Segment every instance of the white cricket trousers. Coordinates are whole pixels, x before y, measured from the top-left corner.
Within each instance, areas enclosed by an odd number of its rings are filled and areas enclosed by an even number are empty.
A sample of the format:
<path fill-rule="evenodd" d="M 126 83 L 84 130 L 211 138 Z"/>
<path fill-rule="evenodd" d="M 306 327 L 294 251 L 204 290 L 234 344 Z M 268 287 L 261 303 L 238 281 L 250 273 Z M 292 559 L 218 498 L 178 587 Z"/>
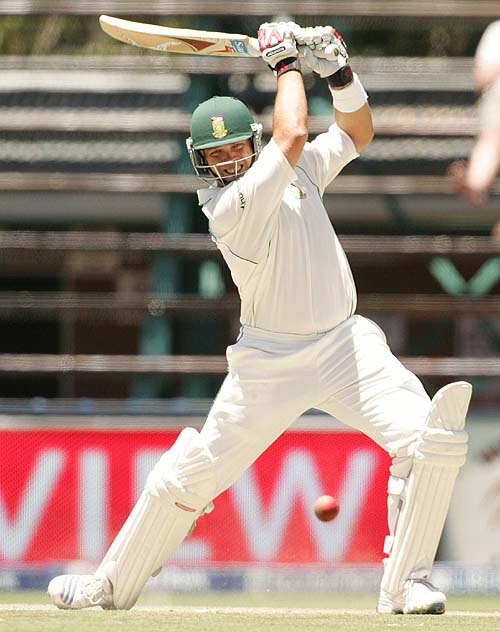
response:
<path fill-rule="evenodd" d="M 398 445 L 406 445 L 424 423 L 430 406 L 430 400 L 418 378 L 403 366 L 390 350 L 382 330 L 370 320 L 355 314 L 331 331 L 310 335 L 279 334 L 245 326 L 238 341 L 227 348 L 229 370 L 201 432 L 204 441 L 214 457 L 218 495 L 233 484 L 267 447 L 275 441 L 301 414 L 312 408 L 322 410 L 347 425 L 368 435 L 394 458 L 393 465 L 398 461 Z"/>

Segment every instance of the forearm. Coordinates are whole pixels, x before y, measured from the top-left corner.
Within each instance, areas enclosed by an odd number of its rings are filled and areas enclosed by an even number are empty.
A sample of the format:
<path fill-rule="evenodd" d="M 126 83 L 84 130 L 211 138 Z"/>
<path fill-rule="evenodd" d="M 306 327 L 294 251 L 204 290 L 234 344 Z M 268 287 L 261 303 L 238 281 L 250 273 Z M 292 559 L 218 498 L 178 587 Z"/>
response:
<path fill-rule="evenodd" d="M 371 113 L 367 99 L 367 95 L 357 75 L 348 69 L 345 73 L 345 78 L 352 78 L 350 82 L 344 86 L 338 86 L 339 81 L 334 74 L 327 78 L 330 91 L 332 95 L 335 120 L 340 128 L 350 136 L 359 154 L 361 153 L 372 140 L 374 135 L 374 131 Z"/>
<path fill-rule="evenodd" d="M 300 157 L 307 139 L 307 99 L 299 61 L 297 45 L 294 33 L 301 29 L 293 22 L 263 23 L 258 29 L 258 39 L 262 58 L 273 71 L 277 82 L 276 95 L 273 113 L 273 139 L 292 167 L 296 165 Z"/>
<path fill-rule="evenodd" d="M 373 138 L 374 131 L 370 107 L 367 103 L 355 112 L 348 113 L 337 110 L 334 106 L 334 114 L 337 125 L 346 133 L 350 136 L 354 143 L 358 152 L 361 153 Z"/>
<path fill-rule="evenodd" d="M 373 140 L 374 131 L 370 109 L 368 105 L 368 97 L 357 74 L 351 69 L 345 43 L 341 35 L 332 27 L 313 27 L 304 30 L 299 44 L 303 45 L 302 54 L 303 62 L 316 74 L 326 79 L 333 101 L 334 116 L 337 124 L 343 131 L 349 135 L 359 154 Z"/>
<path fill-rule="evenodd" d="M 492 65 L 477 64 L 474 73 L 474 77 L 476 86 L 476 90 L 480 93 L 482 93 L 489 89 L 496 81 L 500 80 L 500 66 L 491 64 Z"/>
<path fill-rule="evenodd" d="M 308 133 L 307 124 L 307 101 L 302 74 L 297 71 L 289 71 L 277 78 L 277 91 L 274 108 L 273 121 L 273 138 L 291 165 L 295 166 L 299 159 L 306 141 Z"/>
<path fill-rule="evenodd" d="M 500 128 L 491 129 L 485 130 L 480 134 L 472 151 L 466 173 L 465 185 L 470 189 L 479 193 L 485 194 L 491 185 L 500 168 Z"/>

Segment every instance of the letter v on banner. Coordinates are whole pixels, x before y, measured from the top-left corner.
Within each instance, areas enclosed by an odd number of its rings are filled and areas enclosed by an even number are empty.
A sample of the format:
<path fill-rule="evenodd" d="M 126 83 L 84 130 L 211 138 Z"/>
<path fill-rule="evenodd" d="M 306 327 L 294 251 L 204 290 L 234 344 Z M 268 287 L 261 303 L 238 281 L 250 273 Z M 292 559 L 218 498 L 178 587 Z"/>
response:
<path fill-rule="evenodd" d="M 244 534 L 251 558 L 261 561 L 279 561 L 280 550 L 288 522 L 297 518 L 297 514 L 289 509 L 296 506 L 299 499 L 307 523 L 309 535 L 317 552 L 317 561 L 342 561 L 350 545 L 354 529 L 370 489 L 369 482 L 376 467 L 377 456 L 374 452 L 366 450 L 357 450 L 351 454 L 346 464 L 342 485 L 338 492 L 341 509 L 339 516 L 334 523 L 325 524 L 318 521 L 312 511 L 314 500 L 324 492 L 314 455 L 306 450 L 294 450 L 285 456 L 267 511 L 265 510 L 258 484 L 250 467 L 229 491 L 233 495 L 235 508 L 240 513 L 240 523 L 245 530 Z"/>
<path fill-rule="evenodd" d="M 10 520 L 4 499 L 0 496 L 0 556 L 8 560 L 19 560 L 24 557 L 36 532 L 45 509 L 50 501 L 51 496 L 65 463 L 65 457 L 62 450 L 54 449 L 50 449 L 40 452 L 36 460 L 29 478 L 26 483 L 18 504 L 17 511 L 14 518 Z"/>

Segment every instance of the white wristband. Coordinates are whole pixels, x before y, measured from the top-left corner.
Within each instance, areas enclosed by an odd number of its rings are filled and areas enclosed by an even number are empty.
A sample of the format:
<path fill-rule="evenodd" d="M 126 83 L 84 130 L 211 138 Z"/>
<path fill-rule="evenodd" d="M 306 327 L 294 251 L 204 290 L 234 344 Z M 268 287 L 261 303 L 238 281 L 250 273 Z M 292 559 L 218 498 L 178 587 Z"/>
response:
<path fill-rule="evenodd" d="M 333 99 L 333 104 L 336 110 L 347 113 L 355 112 L 368 102 L 368 96 L 361 83 L 356 73 L 353 73 L 353 80 L 351 84 L 344 88 L 340 89 L 334 89 L 329 86 Z"/>

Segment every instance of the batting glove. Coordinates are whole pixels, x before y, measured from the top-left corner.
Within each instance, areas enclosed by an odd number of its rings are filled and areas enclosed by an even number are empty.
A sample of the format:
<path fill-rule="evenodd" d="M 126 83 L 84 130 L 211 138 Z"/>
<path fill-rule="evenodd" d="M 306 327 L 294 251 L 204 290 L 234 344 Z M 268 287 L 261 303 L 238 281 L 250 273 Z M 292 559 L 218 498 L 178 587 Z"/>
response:
<path fill-rule="evenodd" d="M 348 59 L 347 48 L 343 38 L 333 27 L 329 26 L 323 27 L 311 27 L 299 29 L 295 34 L 296 41 L 299 46 L 306 46 L 315 52 L 319 57 L 333 61 L 337 59 L 341 60 L 344 59 L 346 64 Z"/>
<path fill-rule="evenodd" d="M 300 54 L 306 66 L 321 77 L 326 78 L 331 87 L 342 87 L 349 84 L 352 80 L 352 71 L 348 63 L 348 57 L 347 48 L 342 37 L 334 28 L 329 26 L 302 29 L 302 35 L 297 39 L 300 49 Z"/>
<path fill-rule="evenodd" d="M 298 51 L 294 34 L 300 30 L 299 26 L 292 22 L 281 22 L 277 23 L 265 23 L 260 26 L 258 32 L 258 40 L 262 58 L 278 77 L 290 70 L 300 70 L 300 64 L 298 60 Z"/>
<path fill-rule="evenodd" d="M 333 34 L 332 27 L 327 26 L 325 27 L 320 26 L 314 27 L 301 28 L 295 35 L 298 46 L 307 46 L 313 50 L 323 48 L 327 43 L 331 42 Z"/>

